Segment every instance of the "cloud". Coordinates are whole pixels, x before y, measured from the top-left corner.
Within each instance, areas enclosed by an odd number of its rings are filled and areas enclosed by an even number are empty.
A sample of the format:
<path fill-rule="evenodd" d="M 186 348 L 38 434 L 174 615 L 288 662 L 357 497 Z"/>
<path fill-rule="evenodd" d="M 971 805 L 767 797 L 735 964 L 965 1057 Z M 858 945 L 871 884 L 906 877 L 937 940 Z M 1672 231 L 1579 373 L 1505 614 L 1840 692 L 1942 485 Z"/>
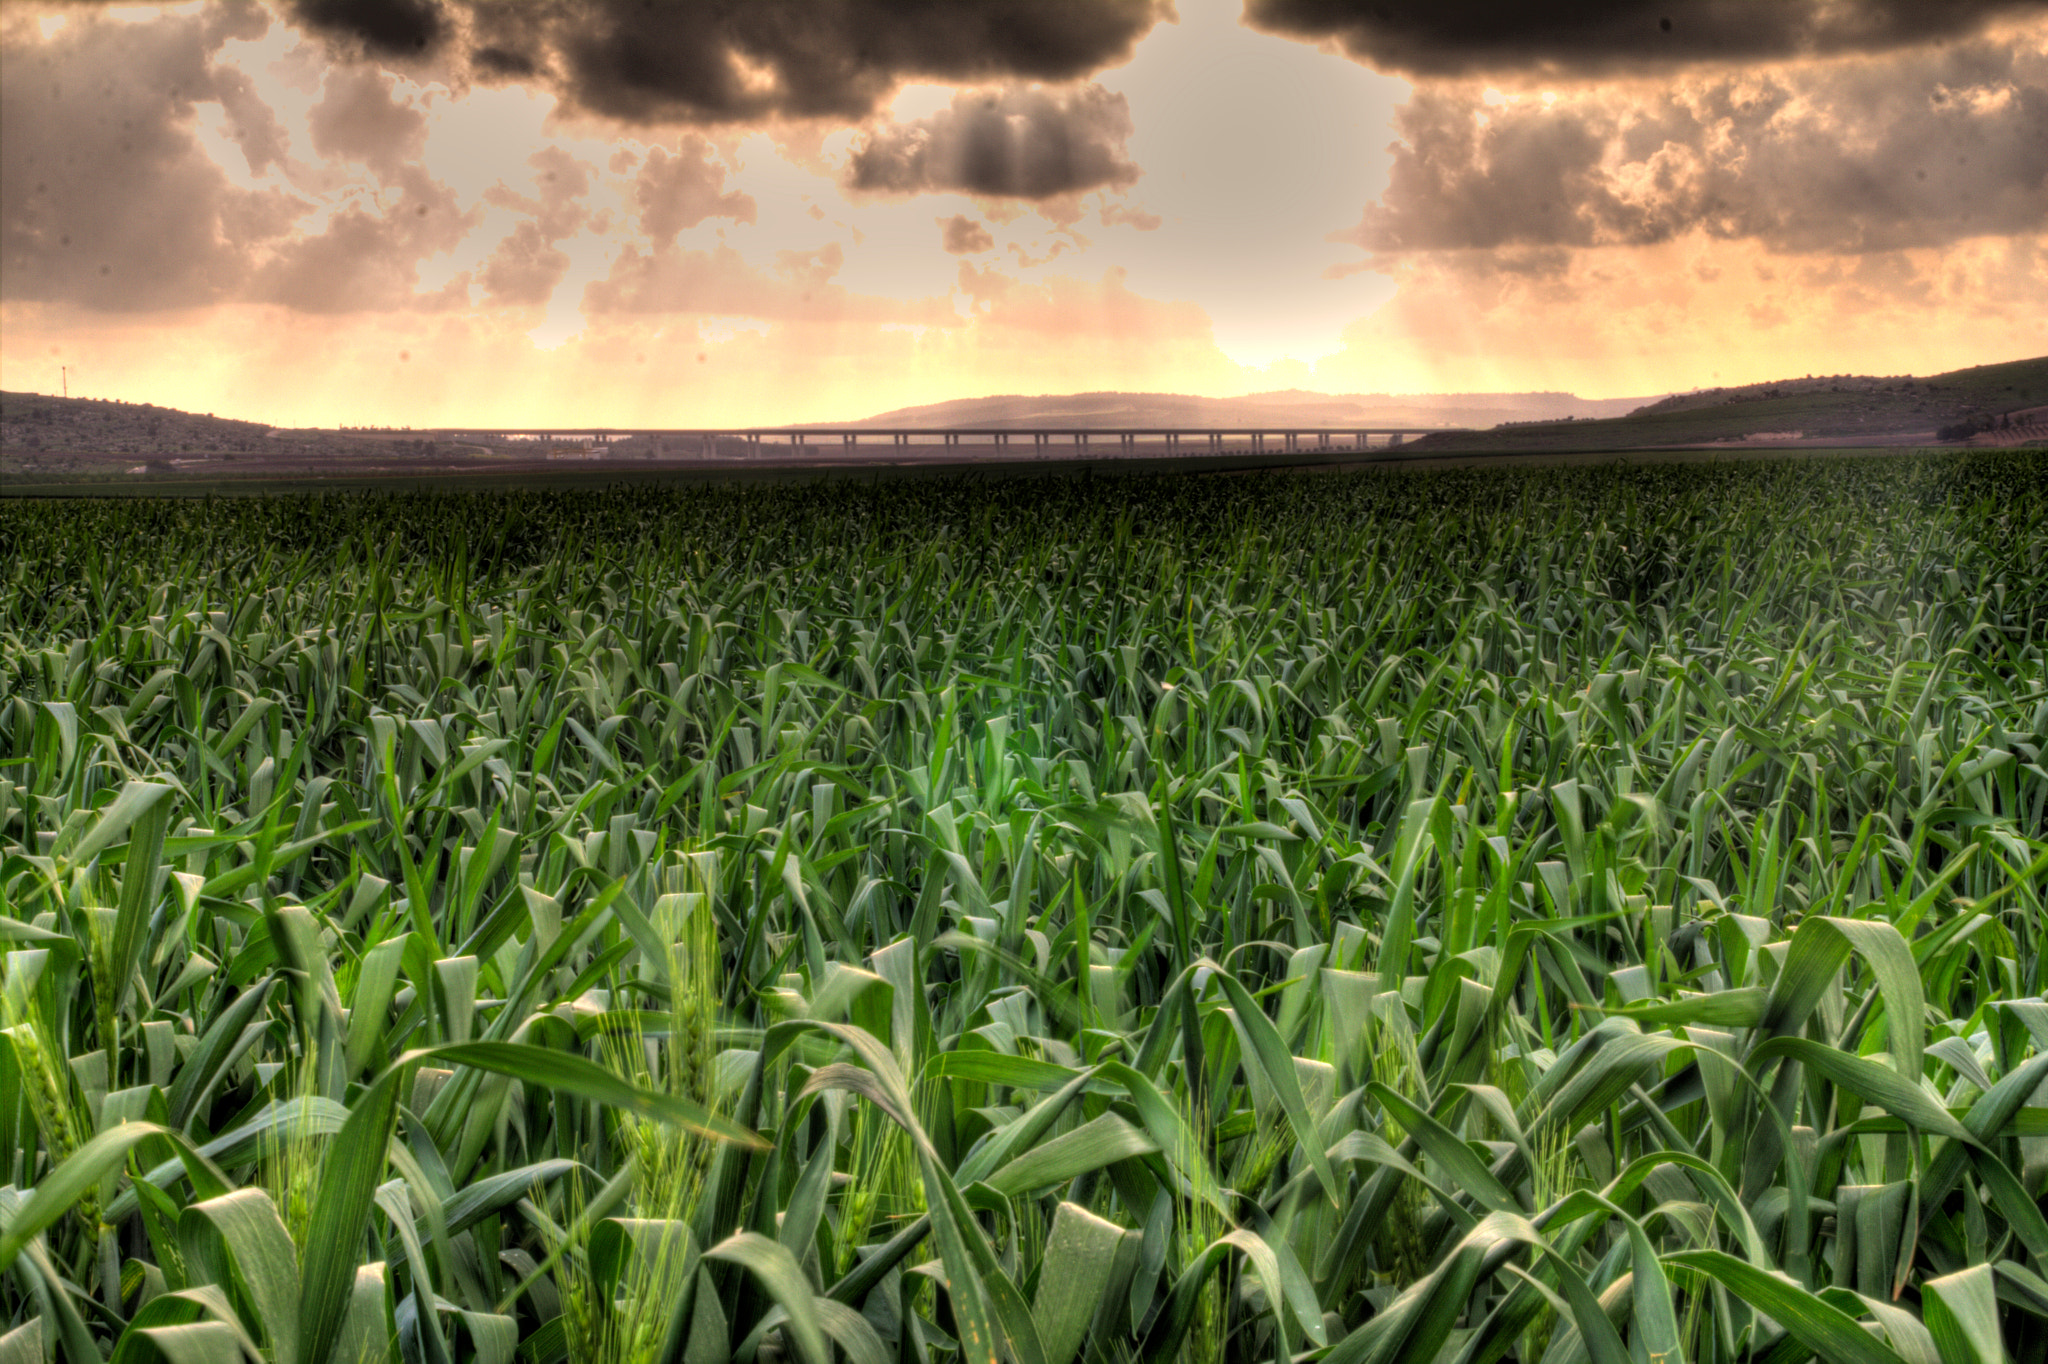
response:
<path fill-rule="evenodd" d="M 49 39 L 25 19 L 0 32 L 8 57 L 0 74 L 0 297 L 71 302 L 98 310 L 150 312 L 252 299 L 315 313 L 448 307 L 467 302 L 464 278 L 423 296 L 416 291 L 421 260 L 455 248 L 481 218 L 418 164 L 427 126 L 422 111 L 396 96 L 390 77 L 370 67 L 330 69 L 304 126 L 314 151 L 328 164 L 316 175 L 292 158 L 283 127 L 248 75 L 215 59 L 227 40 L 261 38 L 270 20 L 254 6 L 225 4 L 191 15 L 166 14 L 138 23 L 77 12 Z M 253 178 L 271 172 L 316 194 L 235 185 L 194 136 L 201 105 L 217 104 Z M 351 160 L 368 169 L 370 180 L 334 165 Z M 300 224 L 324 209 L 309 233 Z"/>
<path fill-rule="evenodd" d="M 955 324 L 958 316 L 940 299 L 897 300 L 851 293 L 835 279 L 844 264 L 844 250 L 837 242 L 809 251 L 778 251 L 773 269 L 764 270 L 749 263 L 734 248 L 722 243 L 705 250 L 664 247 L 645 255 L 629 245 L 615 257 L 609 274 L 585 288 L 582 311 L 592 320 L 621 315 L 679 314 L 813 322 Z"/>
<path fill-rule="evenodd" d="M 569 270 L 569 255 L 553 246 L 535 222 L 522 222 L 497 246 L 481 272 L 480 281 L 492 303 L 513 306 L 535 306 L 546 303 Z"/>
<path fill-rule="evenodd" d="M 845 180 L 853 190 L 897 194 L 952 190 L 982 196 L 1040 199 L 1132 183 L 1140 173 L 1124 152 L 1133 125 L 1125 97 L 1093 84 L 1064 92 L 1021 86 L 993 93 L 961 93 L 950 106 L 926 118 L 878 127 L 853 151 Z"/>
<path fill-rule="evenodd" d="M 1118 203 L 1103 205 L 1099 213 L 1099 221 L 1106 227 L 1125 225 L 1142 232 L 1155 231 L 1163 225 L 1163 218 L 1158 214 Z"/>
<path fill-rule="evenodd" d="M 726 168 L 710 160 L 710 146 L 703 137 L 685 136 L 675 156 L 658 146 L 651 149 L 637 177 L 634 189 L 641 229 L 659 246 L 672 241 L 679 231 L 696 226 L 712 216 L 747 223 L 755 222 L 757 206 L 753 198 L 743 192 L 724 190 Z"/>
<path fill-rule="evenodd" d="M 261 37 L 269 20 L 253 6 L 220 6 L 195 16 L 167 16 L 148 24 L 113 23 L 90 14 L 73 15 L 59 33 L 44 40 L 27 14 L 0 18 L 0 48 L 0 229 L 0 297 L 70 301 L 98 310 L 138 311 L 198 305 L 233 296 L 247 280 L 257 246 L 286 232 L 306 207 L 287 193 L 236 188 L 192 136 L 195 108 L 213 102 L 225 109 L 253 173 L 282 156 L 282 139 L 274 116 L 240 73 L 214 67 L 212 57 L 228 39 Z"/>
<path fill-rule="evenodd" d="M 481 79 L 539 81 L 560 92 L 577 108 L 630 121 L 717 123 L 761 120 L 772 116 L 862 118 L 905 79 L 967 82 L 1075 79 L 1128 57 L 1136 40 L 1171 11 L 1170 0 L 987 0 L 969 5 L 947 0 L 748 0 L 745 4 L 648 3 L 644 0 L 559 0 L 546 4 L 504 4 L 494 0 L 464 0 L 471 63 Z M 385 0 L 379 8 L 409 9 L 425 0 Z"/>
<path fill-rule="evenodd" d="M 429 175 L 420 160 L 427 138 L 427 118 L 421 109 L 397 95 L 395 82 L 383 71 L 361 66 L 338 66 L 327 71 L 319 99 L 307 113 L 311 147 L 330 162 L 353 161 L 365 166 L 376 180 L 376 190 L 344 189 L 321 232 L 276 243 L 250 282 L 250 297 L 309 312 L 331 313 L 466 305 L 467 280 L 454 281 L 436 295 L 417 296 L 419 264 L 427 255 L 453 250 L 482 219 L 478 206 L 463 207 L 453 189 Z"/>
<path fill-rule="evenodd" d="M 250 175 L 261 177 L 273 166 L 282 167 L 286 164 L 288 147 L 285 131 L 275 112 L 257 93 L 254 82 L 243 72 L 231 67 L 216 67 L 213 71 L 216 95 L 227 118 L 227 134 L 242 152 Z"/>
<path fill-rule="evenodd" d="M 1039 254 L 1033 254 L 1020 242 L 1009 242 L 1009 249 L 1020 268 L 1031 269 L 1047 264 L 1074 248 L 1086 249 L 1087 239 L 1076 236 L 1069 238 L 1055 238 L 1049 247 Z"/>
<path fill-rule="evenodd" d="M 404 165 L 417 161 L 426 142 L 426 117 L 422 111 L 393 97 L 393 80 L 376 69 L 361 67 L 335 67 L 327 72 L 321 98 L 311 109 L 308 123 L 313 149 L 325 157 L 352 160 L 365 165 L 381 179 L 393 179 Z"/>
<path fill-rule="evenodd" d="M 979 269 L 963 259 L 958 266 L 956 287 L 975 305 L 983 305 L 999 298 L 1018 283 L 1013 276 L 1005 274 L 994 264 Z"/>
<path fill-rule="evenodd" d="M 1172 0 L 761 0 L 716 4 L 701 0 L 280 0 L 288 20 L 323 39 L 342 58 L 409 67 L 426 60 L 442 65 L 454 80 L 534 83 L 561 96 L 570 109 L 636 123 L 726 124 L 784 118 L 865 119 L 905 81 L 975 82 L 1073 80 L 1128 59 L 1137 41 L 1173 12 Z M 254 10 L 254 0 L 225 0 L 228 8 Z"/>
<path fill-rule="evenodd" d="M 387 59 L 413 57 L 437 49 L 450 27 L 436 0 L 291 0 L 290 13 L 301 25 L 324 36 L 359 46 L 368 56 Z"/>
<path fill-rule="evenodd" d="M 427 255 L 452 249 L 481 221 L 479 209 L 462 210 L 453 191 L 416 167 L 407 166 L 384 189 L 398 191 L 389 206 L 372 213 L 358 199 L 334 213 L 323 232 L 283 242 L 251 281 L 250 297 L 307 312 L 334 313 L 393 310 L 414 306 L 432 308 L 467 304 L 466 279 L 424 299 L 416 294 L 419 263 Z"/>
<path fill-rule="evenodd" d="M 1316 387 L 1401 391 L 1569 390 L 1591 397 L 1663 392 L 1675 383 L 1743 383 L 1815 370 L 1871 374 L 1923 373 L 2048 350 L 2048 237 L 2038 232 L 1856 256 L 1781 256 L 1756 239 L 1719 239 L 1698 233 L 1624 251 L 1541 248 L 1541 269 L 1513 269 L 1520 252 L 1415 252 L 1389 262 L 1398 290 L 1390 302 L 1345 329 L 1345 350 L 1317 364 Z"/>
<path fill-rule="evenodd" d="M 1968 37 L 1997 20 L 2048 12 L 2045 0 L 1246 0 L 1245 22 L 1264 31 L 1314 41 L 1335 40 L 1349 55 L 1379 70 L 1431 76 L 1508 72 L 1601 74 L 1664 67 L 1892 51 Z"/>
<path fill-rule="evenodd" d="M 956 214 L 949 219 L 936 220 L 942 229 L 942 248 L 950 254 L 959 255 L 979 254 L 992 250 L 995 245 L 993 235 L 982 223 L 965 215 Z M 963 269 L 970 268 L 963 262 Z"/>
<path fill-rule="evenodd" d="M 1553 99 L 1514 98 L 1463 83 L 1421 89 L 1397 114 L 1398 143 L 1387 189 L 1348 236 L 1371 252 L 1566 248 L 1652 244 L 1697 231 L 1719 238 L 1754 238 L 1779 251 L 1860 253 L 1926 246 L 1977 236 L 2027 232 L 2048 219 L 2048 39 L 2031 44 L 1972 42 L 1860 61 L 1785 65 L 1754 72 L 1702 74 L 1653 87 L 1591 87 Z"/>
<path fill-rule="evenodd" d="M 576 232 L 586 221 L 581 202 L 591 189 L 590 167 L 559 146 L 549 145 L 528 156 L 526 164 L 534 170 L 535 195 L 520 194 L 501 182 L 484 191 L 484 202 L 531 216 L 545 240 L 554 241 Z"/>
<path fill-rule="evenodd" d="M 496 246 L 480 272 L 479 280 L 493 304 L 530 307 L 547 302 L 569 270 L 571 258 L 554 244 L 580 230 L 588 219 L 581 202 L 591 188 L 590 168 L 559 146 L 547 146 L 528 157 L 538 191 L 537 196 L 522 196 L 500 183 L 485 192 L 485 202 L 530 215 Z"/>

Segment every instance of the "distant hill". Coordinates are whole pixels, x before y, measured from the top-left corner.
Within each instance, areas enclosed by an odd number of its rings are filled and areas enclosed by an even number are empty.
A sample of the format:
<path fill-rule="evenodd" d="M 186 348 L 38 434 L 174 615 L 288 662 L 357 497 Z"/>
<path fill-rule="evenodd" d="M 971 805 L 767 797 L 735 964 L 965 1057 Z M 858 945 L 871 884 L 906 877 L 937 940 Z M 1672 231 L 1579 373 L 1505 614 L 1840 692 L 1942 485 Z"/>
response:
<path fill-rule="evenodd" d="M 267 425 L 112 399 L 66 398 L 34 393 L 0 392 L 0 482 L 85 476 L 190 475 L 203 472 L 279 476 L 333 462 L 383 459 L 414 463 L 437 452 L 438 442 L 394 432 L 283 431 Z"/>
<path fill-rule="evenodd" d="M 1608 450 L 1718 444 L 1934 444 L 1991 432 L 2048 399 L 2048 356 L 1917 377 L 1819 376 L 1673 395 L 1645 405 L 1624 416 L 1604 420 L 1532 423 L 1430 434 L 1417 440 L 1414 448 L 1436 451 Z"/>
<path fill-rule="evenodd" d="M 1557 392 L 1420 395 L 1360 394 L 1333 395 L 1297 390 L 1287 390 L 1220 399 L 1161 393 L 1098 392 L 1062 395 L 999 395 L 897 409 L 852 422 L 808 424 L 814 427 L 842 426 L 919 428 L 1068 429 L 1087 427 L 1178 427 L 1285 426 L 1470 427 L 1511 421 L 1581 419 L 1620 416 L 1652 400 L 1643 398 L 1593 400 Z"/>
<path fill-rule="evenodd" d="M 176 453 L 225 453 L 257 450 L 271 429 L 266 425 L 194 414 L 159 406 L 98 399 L 67 399 L 35 393 L 0 393 L 0 447 L 14 452 L 57 451 L 89 449 L 108 453 L 155 457 Z"/>

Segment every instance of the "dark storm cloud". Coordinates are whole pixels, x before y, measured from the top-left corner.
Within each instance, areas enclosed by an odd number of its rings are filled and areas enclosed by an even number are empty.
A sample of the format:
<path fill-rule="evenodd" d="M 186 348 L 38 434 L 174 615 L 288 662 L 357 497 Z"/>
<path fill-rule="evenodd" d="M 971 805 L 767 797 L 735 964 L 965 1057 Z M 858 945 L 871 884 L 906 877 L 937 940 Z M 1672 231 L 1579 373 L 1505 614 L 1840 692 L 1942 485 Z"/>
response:
<path fill-rule="evenodd" d="M 633 122 L 712 124 L 755 121 L 777 116 L 864 119 L 903 81 L 979 82 L 1072 80 L 1128 58 L 1136 41 L 1173 10 L 1169 0 L 284 0 L 282 13 L 343 56 L 406 65 L 424 57 L 452 63 L 478 80 L 532 82 L 554 89 L 572 108 Z"/>
<path fill-rule="evenodd" d="M 710 160 L 710 146 L 702 137 L 685 137 L 675 155 L 658 146 L 652 149 L 637 175 L 634 191 L 641 229 L 659 246 L 672 241 L 678 232 L 695 226 L 713 216 L 748 223 L 755 222 L 756 204 L 750 195 L 724 189 L 725 169 Z"/>
<path fill-rule="evenodd" d="M 954 215 L 949 219 L 938 220 L 941 225 L 943 250 L 951 254 L 962 255 L 977 254 L 993 250 L 995 243 L 992 233 L 980 222 L 965 215 Z"/>
<path fill-rule="evenodd" d="M 962 93 L 949 107 L 927 118 L 879 127 L 854 151 L 845 182 L 854 190 L 901 194 L 934 191 L 958 191 L 982 196 L 1040 199 L 1134 181 L 1140 173 L 1123 150 L 1133 127 L 1126 99 L 1095 84 L 1063 92 L 1021 86 L 998 93 Z"/>
<path fill-rule="evenodd" d="M 1648 244 L 1697 230 L 1716 238 L 1752 238 L 1783 251 L 1857 253 L 1934 246 L 1968 237 L 2037 231 L 2048 218 L 2048 49 L 1978 41 L 1854 62 L 1790 65 L 1759 73 L 1721 74 L 1634 93 L 1621 88 L 1580 91 L 1548 107 L 1532 97 L 1492 103 L 1470 86 L 1424 88 L 1396 114 L 1399 133 L 1388 188 L 1351 235 L 1372 252 Z"/>
<path fill-rule="evenodd" d="M 285 193 L 236 188 L 191 132 L 200 105 L 219 105 L 253 172 L 282 157 L 282 136 L 274 116 L 241 73 L 215 69 L 210 58 L 228 39 L 261 37 L 269 19 L 253 6 L 234 5 L 142 24 L 106 23 L 81 13 L 50 39 L 39 38 L 33 20 L 21 15 L 0 32 L 7 56 L 0 67 L 0 293 L 11 299 L 65 300 L 102 310 L 146 310 L 203 304 L 234 296 L 246 283 L 257 246 L 286 232 L 305 207 Z"/>
<path fill-rule="evenodd" d="M 1128 57 L 1134 42 L 1171 11 L 1169 0 L 756 0 L 730 4 L 604 0 L 541 0 L 520 4 L 465 0 L 472 65 L 480 77 L 546 81 L 588 111 L 632 121 L 727 122 L 784 115 L 864 118 L 901 81 L 1071 80 Z"/>
<path fill-rule="evenodd" d="M 368 57 L 389 59 L 419 56 L 436 49 L 447 32 L 447 22 L 436 0 L 290 0 L 289 12 L 298 23 L 312 31 L 348 44 L 358 44 Z"/>
<path fill-rule="evenodd" d="M 1310 40 L 1336 40 L 1348 54 L 1378 69 L 1433 76 L 1521 71 L 1595 73 L 1697 63 L 1722 63 L 1895 50 L 1971 36 L 1996 19 L 2048 13 L 2048 0 L 1245 0 L 1245 22 L 1262 30 Z"/>

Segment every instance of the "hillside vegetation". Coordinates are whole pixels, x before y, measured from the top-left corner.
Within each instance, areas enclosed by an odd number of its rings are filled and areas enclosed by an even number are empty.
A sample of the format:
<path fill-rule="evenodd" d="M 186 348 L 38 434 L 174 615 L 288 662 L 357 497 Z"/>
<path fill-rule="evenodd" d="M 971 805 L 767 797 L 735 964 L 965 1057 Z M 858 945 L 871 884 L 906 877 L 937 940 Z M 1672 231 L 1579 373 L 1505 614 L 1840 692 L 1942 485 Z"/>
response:
<path fill-rule="evenodd" d="M 395 431 L 283 431 L 258 423 L 190 413 L 158 406 L 97 399 L 68 399 L 28 393 L 0 393 L 0 476 L 25 481 L 122 475 L 137 470 L 153 476 L 239 473 L 249 477 L 289 475 L 293 470 L 336 465 L 388 464 L 401 469 L 439 451 L 436 441 Z"/>
<path fill-rule="evenodd" d="M 360 498 L 0 503 L 0 1357 L 349 1364 L 405 1361 L 883 1364 L 1472 1364 L 1639 1360 L 1987 1364 L 2048 1351 L 2048 980 L 2048 540 L 2048 460 L 1974 451 L 1947 457 L 1528 471 Z"/>
<path fill-rule="evenodd" d="M 1522 424 L 1486 430 L 1437 433 L 1419 439 L 1423 450 L 1612 450 L 1739 441 L 1760 437 L 1845 442 L 1908 443 L 1960 438 L 1973 419 L 1987 419 L 1977 430 L 2004 414 L 2040 406 L 2048 396 L 2048 357 L 1954 371 L 1925 378 L 1822 377 L 1674 395 L 1617 419 Z"/>
<path fill-rule="evenodd" d="M 16 455 L 81 451 L 154 458 L 174 453 L 221 453 L 256 450 L 271 428 L 260 424 L 189 413 L 148 404 L 82 398 L 74 400 L 28 393 L 0 393 L 0 448 Z"/>

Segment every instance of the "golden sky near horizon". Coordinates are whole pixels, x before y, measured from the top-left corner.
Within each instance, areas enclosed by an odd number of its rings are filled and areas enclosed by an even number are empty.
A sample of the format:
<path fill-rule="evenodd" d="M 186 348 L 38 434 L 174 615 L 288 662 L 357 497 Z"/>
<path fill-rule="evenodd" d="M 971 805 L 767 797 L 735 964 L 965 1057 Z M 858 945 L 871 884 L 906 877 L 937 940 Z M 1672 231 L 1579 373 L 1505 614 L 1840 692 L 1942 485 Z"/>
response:
<path fill-rule="evenodd" d="M 743 0 L 722 8 L 671 0 L 203 0 L 170 6 L 0 0 L 0 388 L 96 395 L 287 424 L 730 425 L 847 419 L 954 397 L 1115 389 L 1225 395 L 1297 387 L 1341 394 L 1555 390 L 1613 398 L 1811 373 L 1924 373 L 2048 352 L 2048 3 L 2038 0 L 985 0 Z"/>

